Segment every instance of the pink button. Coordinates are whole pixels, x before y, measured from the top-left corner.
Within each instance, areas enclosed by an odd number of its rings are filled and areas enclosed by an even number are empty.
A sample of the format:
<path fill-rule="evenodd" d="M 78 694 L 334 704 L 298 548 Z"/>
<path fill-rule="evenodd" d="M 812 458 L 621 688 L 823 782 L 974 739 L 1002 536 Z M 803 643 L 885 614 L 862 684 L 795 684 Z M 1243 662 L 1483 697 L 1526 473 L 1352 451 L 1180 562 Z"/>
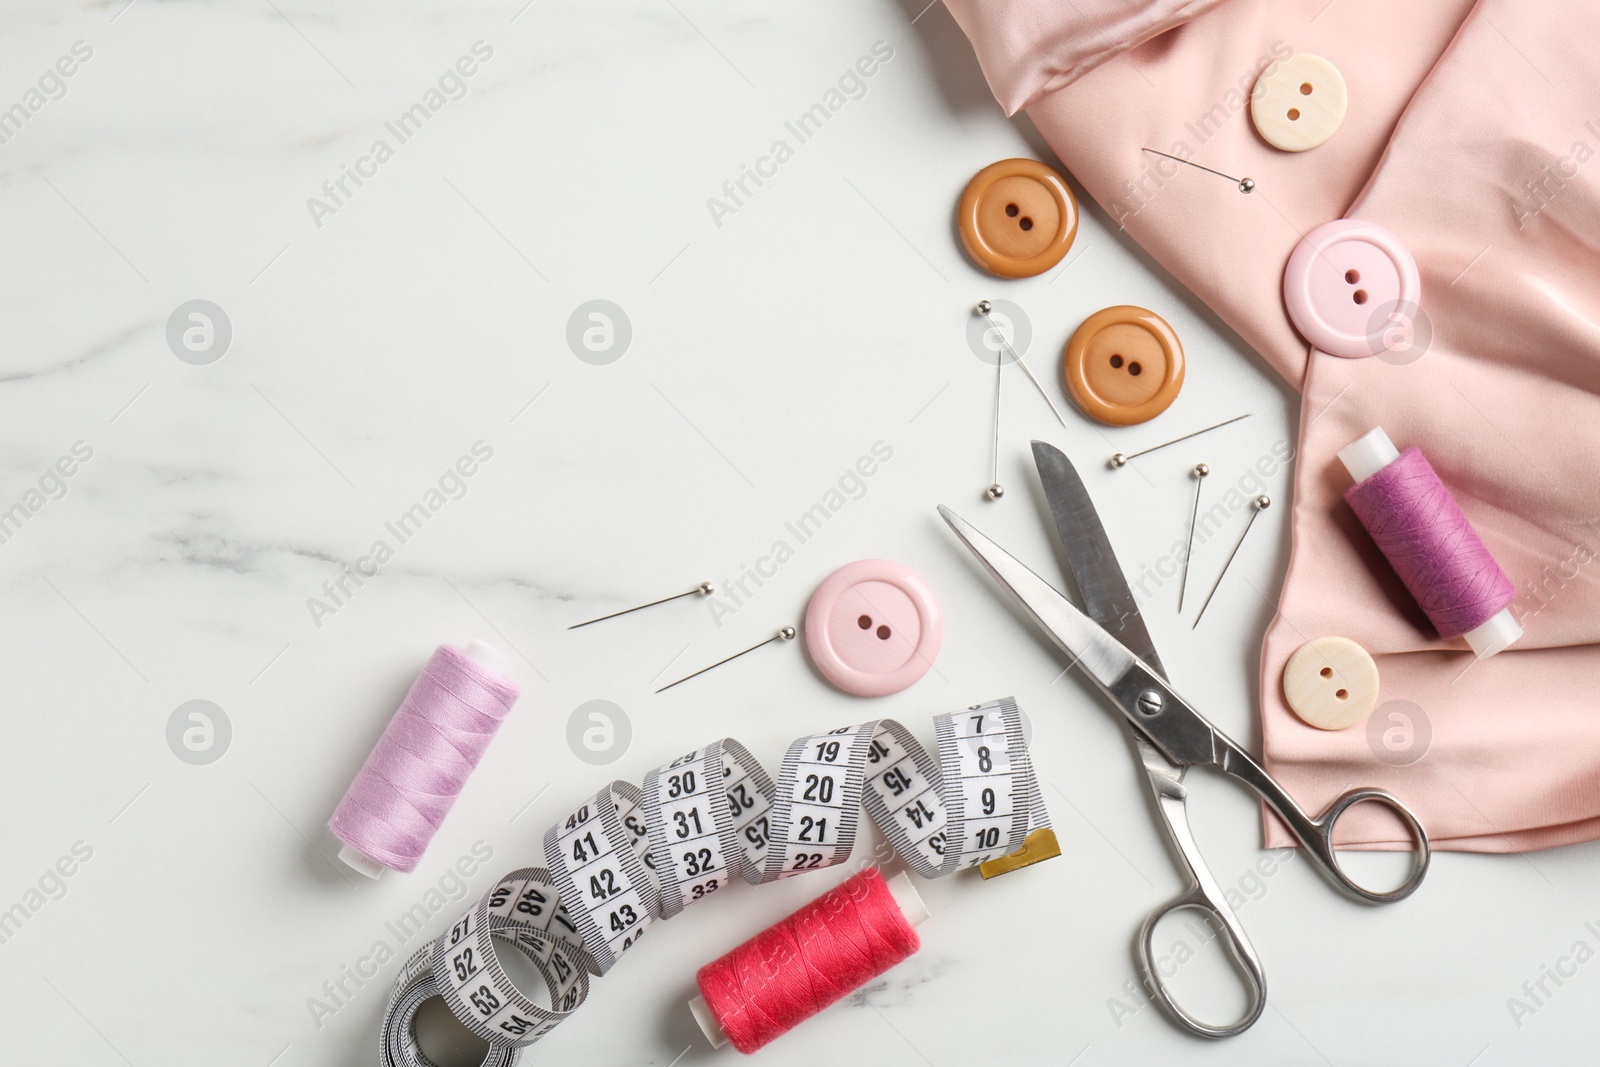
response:
<path fill-rule="evenodd" d="M 1414 258 L 1396 235 L 1379 225 L 1358 220 L 1336 220 L 1319 226 L 1304 237 L 1289 257 L 1282 284 L 1288 313 L 1299 333 L 1318 350 L 1340 357 L 1355 358 L 1377 355 L 1405 340 L 1419 311 L 1420 279 Z"/>
<path fill-rule="evenodd" d="M 813 594 L 805 616 L 805 637 L 809 654 L 819 671 L 838 688 L 858 696 L 883 696 L 903 690 L 921 678 L 932 665 L 942 640 L 942 619 L 932 592 L 922 578 L 904 565 L 889 560 L 871 559 L 850 563 L 831 574 Z"/>

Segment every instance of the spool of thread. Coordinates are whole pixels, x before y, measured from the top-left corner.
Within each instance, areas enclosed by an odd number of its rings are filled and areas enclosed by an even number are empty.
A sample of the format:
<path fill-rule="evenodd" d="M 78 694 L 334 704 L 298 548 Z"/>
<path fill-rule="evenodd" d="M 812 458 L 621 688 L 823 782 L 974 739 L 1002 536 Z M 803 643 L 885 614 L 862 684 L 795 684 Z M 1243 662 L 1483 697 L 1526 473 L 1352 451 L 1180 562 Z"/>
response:
<path fill-rule="evenodd" d="M 329 828 L 342 843 L 339 858 L 360 873 L 375 879 L 387 868 L 410 872 L 418 862 L 517 698 L 519 688 L 506 676 L 509 664 L 505 656 L 487 643 L 472 641 L 464 651 L 443 644 L 435 650 L 348 789 L 329 822 Z"/>
<path fill-rule="evenodd" d="M 690 1009 L 714 1048 L 731 1042 L 739 1052 L 750 1054 L 911 956 L 921 945 L 914 927 L 929 915 L 905 872 L 886 881 L 876 868 L 868 868 L 700 970 L 696 979 L 702 995 L 690 1001 Z"/>
<path fill-rule="evenodd" d="M 1479 659 L 1495 655 L 1522 637 L 1522 628 L 1508 607 L 1516 597 L 1515 585 L 1498 565 L 1424 455 L 1415 446 L 1399 452 L 1380 426 L 1337 453 L 1356 482 L 1343 495 L 1401 580 L 1443 638 L 1464 637 Z"/>

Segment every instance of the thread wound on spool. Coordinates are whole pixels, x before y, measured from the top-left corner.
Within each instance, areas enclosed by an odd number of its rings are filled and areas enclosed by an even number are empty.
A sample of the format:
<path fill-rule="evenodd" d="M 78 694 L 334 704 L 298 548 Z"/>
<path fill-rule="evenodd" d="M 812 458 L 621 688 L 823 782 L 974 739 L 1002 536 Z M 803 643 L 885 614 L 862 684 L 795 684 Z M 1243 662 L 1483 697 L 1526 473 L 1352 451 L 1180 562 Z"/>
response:
<path fill-rule="evenodd" d="M 399 871 L 413 871 L 518 696 L 519 687 L 450 646 L 442 645 L 435 650 L 345 794 L 328 824 L 335 836 L 362 855 Z"/>
<path fill-rule="evenodd" d="M 917 952 L 921 941 L 876 868 L 868 868 L 698 971 L 697 980 L 701 993 L 730 1042 L 742 1053 L 750 1054 Z"/>
<path fill-rule="evenodd" d="M 1416 447 L 1410 447 L 1377 473 L 1345 490 L 1345 498 L 1406 587 L 1443 638 L 1455 638 L 1477 628 L 1515 600 L 1515 586 L 1494 559 L 1428 461 Z"/>

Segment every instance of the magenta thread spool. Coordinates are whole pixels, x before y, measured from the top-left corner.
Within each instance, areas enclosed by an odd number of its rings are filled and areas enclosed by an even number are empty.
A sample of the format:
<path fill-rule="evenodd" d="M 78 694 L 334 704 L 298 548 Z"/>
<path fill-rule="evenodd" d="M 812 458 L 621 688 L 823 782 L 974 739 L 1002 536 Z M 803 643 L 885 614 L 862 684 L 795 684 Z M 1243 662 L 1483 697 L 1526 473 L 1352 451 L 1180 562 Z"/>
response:
<path fill-rule="evenodd" d="M 1337 454 L 1356 482 L 1343 495 L 1401 580 L 1443 638 L 1463 637 L 1480 660 L 1503 650 L 1522 637 L 1522 627 L 1509 609 L 1516 596 L 1515 586 L 1496 562 L 1424 455 L 1414 446 L 1400 453 L 1380 426 L 1368 432 Z"/>
<path fill-rule="evenodd" d="M 518 696 L 518 686 L 507 677 L 508 659 L 485 642 L 473 641 L 463 651 L 441 644 L 431 656 L 342 799 L 327 826 L 343 844 L 338 857 L 357 872 L 376 879 L 386 867 L 409 872 L 416 866 Z"/>

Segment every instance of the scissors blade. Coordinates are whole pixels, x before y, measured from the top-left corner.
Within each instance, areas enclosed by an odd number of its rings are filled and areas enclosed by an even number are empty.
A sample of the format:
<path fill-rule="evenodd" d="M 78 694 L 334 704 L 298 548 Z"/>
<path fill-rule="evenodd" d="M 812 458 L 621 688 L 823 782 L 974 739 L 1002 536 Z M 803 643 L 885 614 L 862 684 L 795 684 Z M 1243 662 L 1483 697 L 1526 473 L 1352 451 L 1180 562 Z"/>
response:
<path fill-rule="evenodd" d="M 1034 440 L 1031 447 L 1048 506 L 1084 602 L 1084 612 L 1163 678 L 1167 676 L 1096 510 L 1075 468 L 1063 452 L 1047 442 Z"/>
<path fill-rule="evenodd" d="M 1039 626 L 1097 683 L 1140 736 L 1152 743 L 1168 761 L 1177 766 L 1217 763 L 1216 733 L 1208 722 L 1166 683 L 1162 676 L 1141 661 L 1105 629 L 1078 610 L 1063 594 L 942 504 L 938 512 L 997 581 L 1032 615 Z"/>
<path fill-rule="evenodd" d="M 1060 592 L 945 506 L 940 505 L 938 511 L 956 534 L 991 574 L 1033 617 L 1040 627 L 1097 682 L 1108 691 L 1138 664 L 1133 653 L 1080 611 Z"/>

